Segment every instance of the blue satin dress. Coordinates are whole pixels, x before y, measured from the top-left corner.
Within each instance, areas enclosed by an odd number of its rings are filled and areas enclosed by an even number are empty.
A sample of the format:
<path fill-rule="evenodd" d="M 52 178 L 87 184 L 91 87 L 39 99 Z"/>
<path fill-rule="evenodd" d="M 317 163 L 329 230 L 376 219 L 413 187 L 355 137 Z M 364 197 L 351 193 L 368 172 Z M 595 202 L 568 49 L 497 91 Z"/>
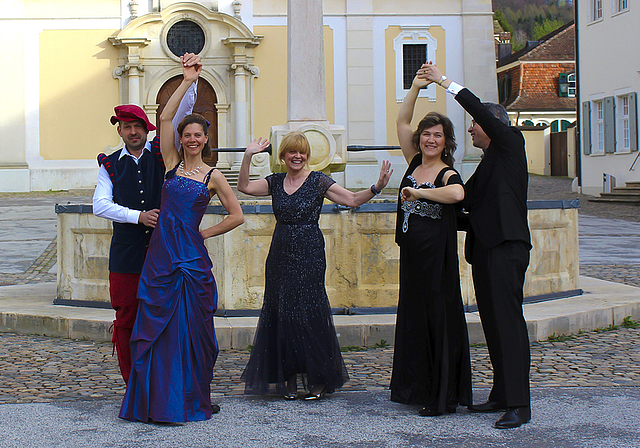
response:
<path fill-rule="evenodd" d="M 119 417 L 128 420 L 174 422 L 205 420 L 211 417 L 210 385 L 218 352 L 213 320 L 217 305 L 217 292 L 210 258 L 198 228 L 210 199 L 207 185 L 211 171 L 202 182 L 175 175 L 176 168 L 167 173 L 163 189 L 160 215 L 151 239 L 138 290 L 139 308 L 131 339 L 132 371 L 120 412 Z"/>

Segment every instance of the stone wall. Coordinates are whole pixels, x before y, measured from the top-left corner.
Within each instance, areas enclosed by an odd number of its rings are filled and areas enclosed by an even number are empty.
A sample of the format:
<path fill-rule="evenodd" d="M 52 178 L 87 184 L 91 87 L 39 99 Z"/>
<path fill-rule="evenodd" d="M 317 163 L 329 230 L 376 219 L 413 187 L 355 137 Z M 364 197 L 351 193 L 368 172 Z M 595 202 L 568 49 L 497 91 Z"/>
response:
<path fill-rule="evenodd" d="M 320 220 L 320 226 L 325 237 L 327 260 L 326 287 L 333 308 L 371 307 L 396 307 L 398 294 L 399 249 L 394 241 L 395 223 L 395 202 L 382 201 L 365 205 L 356 210 L 338 208 L 333 205 L 325 205 Z M 255 310 L 261 308 L 264 285 L 264 266 L 275 222 L 269 202 L 243 202 L 246 223 L 227 234 L 206 241 L 214 267 L 213 271 L 218 285 L 219 309 L 236 310 Z M 58 206 L 58 289 L 56 303 L 73 303 L 81 305 L 108 305 L 108 253 L 112 225 L 108 221 L 91 215 L 91 206 Z M 532 236 L 531 262 L 526 276 L 525 293 L 527 297 L 557 295 L 578 289 L 578 211 L 565 201 L 536 201 L 529 204 L 529 219 Z M 458 233 L 462 290 L 465 305 L 475 305 L 470 266 L 463 260 L 464 232 Z M 203 227 L 208 227 L 223 219 L 220 206 L 211 206 L 203 221 Z"/>

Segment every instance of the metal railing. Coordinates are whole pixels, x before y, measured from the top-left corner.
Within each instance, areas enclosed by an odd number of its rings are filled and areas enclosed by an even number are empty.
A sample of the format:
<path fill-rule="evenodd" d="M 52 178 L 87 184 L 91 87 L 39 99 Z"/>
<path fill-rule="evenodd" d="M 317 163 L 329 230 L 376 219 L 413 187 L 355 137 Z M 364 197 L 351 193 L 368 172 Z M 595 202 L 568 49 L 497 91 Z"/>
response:
<path fill-rule="evenodd" d="M 347 145 L 347 151 L 352 152 L 368 151 L 370 150 L 374 151 L 387 150 L 397 150 L 401 149 L 400 146 L 381 146 L 371 145 L 373 146 L 365 145 Z M 244 152 L 246 148 L 242 147 L 243 148 L 211 148 L 211 152 L 218 153 L 233 153 Z M 266 149 L 262 151 L 272 155 L 272 145 L 269 145 Z"/>

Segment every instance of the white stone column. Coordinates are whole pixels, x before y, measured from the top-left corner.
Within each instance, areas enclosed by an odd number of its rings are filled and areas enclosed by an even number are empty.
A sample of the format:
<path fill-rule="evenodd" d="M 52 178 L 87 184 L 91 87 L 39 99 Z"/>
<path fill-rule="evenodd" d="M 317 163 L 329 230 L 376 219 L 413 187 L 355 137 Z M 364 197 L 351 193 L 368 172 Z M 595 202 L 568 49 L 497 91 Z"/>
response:
<path fill-rule="evenodd" d="M 146 38 L 121 38 L 109 37 L 110 42 L 121 50 L 120 65 L 114 72 L 114 76 L 120 77 L 124 76 L 127 90 L 127 95 L 123 99 L 123 103 L 142 105 L 141 90 L 141 85 L 140 80 L 145 67 L 141 64 L 140 49 L 148 45 L 151 41 Z"/>
<path fill-rule="evenodd" d="M 128 103 L 132 104 L 141 105 L 140 87 L 140 81 L 141 73 L 143 70 L 143 66 L 130 66 L 127 74 L 129 95 L 129 99 Z"/>
<path fill-rule="evenodd" d="M 246 147 L 248 130 L 247 113 L 246 77 L 247 73 L 243 65 L 232 64 L 231 68 L 234 72 L 234 81 L 235 87 L 233 109 L 234 109 L 235 143 L 235 147 Z M 241 163 L 243 155 L 242 153 L 235 153 L 233 156 L 233 167 L 239 167 Z"/>
<path fill-rule="evenodd" d="M 215 105 L 217 113 L 218 124 L 218 147 L 229 147 L 229 138 L 227 129 L 228 119 L 228 113 L 230 106 L 229 104 L 217 103 Z M 231 167 L 234 161 L 234 154 L 222 152 L 218 154 L 218 159 L 216 167 L 220 169 L 227 169 Z"/>
<path fill-rule="evenodd" d="M 288 122 L 297 121 L 326 121 L 326 99 L 324 59 L 323 19 L 322 0 L 288 0 L 288 20 L 287 24 L 288 32 Z"/>
<path fill-rule="evenodd" d="M 227 38 L 222 40 L 223 44 L 231 49 L 231 63 L 228 70 L 233 73 L 234 79 L 234 99 L 231 105 L 232 112 L 234 117 L 234 147 L 245 147 L 248 143 L 249 130 L 248 99 L 250 96 L 247 91 L 249 87 L 248 76 L 251 76 L 253 65 L 253 57 L 247 54 L 247 49 L 258 45 L 262 37 L 256 36 L 253 38 Z M 239 169 L 242 159 L 242 152 L 229 157 L 233 169 Z"/>

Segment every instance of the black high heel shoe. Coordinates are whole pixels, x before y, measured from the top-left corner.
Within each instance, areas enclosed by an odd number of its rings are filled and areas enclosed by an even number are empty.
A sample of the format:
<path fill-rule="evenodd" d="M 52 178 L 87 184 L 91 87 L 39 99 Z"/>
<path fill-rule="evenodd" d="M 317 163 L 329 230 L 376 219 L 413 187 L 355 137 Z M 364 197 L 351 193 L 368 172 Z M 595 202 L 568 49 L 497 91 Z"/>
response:
<path fill-rule="evenodd" d="M 327 392 L 325 388 L 324 388 L 319 392 L 317 393 L 309 392 L 304 398 L 305 401 L 310 401 L 319 400 L 323 398 L 326 394 Z"/>
<path fill-rule="evenodd" d="M 285 400 L 294 400 L 298 397 L 297 388 L 297 376 L 298 375 L 294 374 L 287 381 L 286 389 L 286 393 L 284 395 Z"/>

